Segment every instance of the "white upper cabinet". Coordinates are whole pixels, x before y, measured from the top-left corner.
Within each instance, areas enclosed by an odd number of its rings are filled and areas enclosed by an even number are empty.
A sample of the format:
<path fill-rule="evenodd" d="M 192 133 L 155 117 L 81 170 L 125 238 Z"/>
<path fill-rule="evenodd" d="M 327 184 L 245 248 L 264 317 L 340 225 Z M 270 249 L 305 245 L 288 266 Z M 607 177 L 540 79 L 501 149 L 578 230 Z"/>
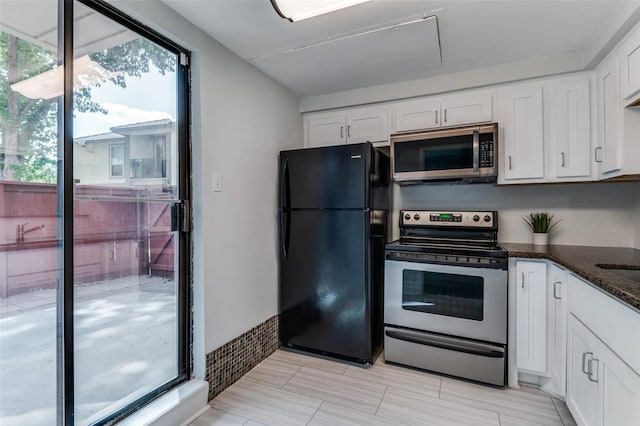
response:
<path fill-rule="evenodd" d="M 307 116 L 305 124 L 306 132 L 306 147 L 316 147 L 338 145 L 347 143 L 378 142 L 387 141 L 389 136 L 388 121 L 388 108 L 384 106 L 371 107 L 340 111 L 329 113 L 311 114 Z"/>
<path fill-rule="evenodd" d="M 598 121 L 599 133 L 598 142 L 594 151 L 594 159 L 598 166 L 598 174 L 602 177 L 607 177 L 606 174 L 622 169 L 621 152 L 621 144 L 620 131 L 622 126 L 620 117 L 621 113 L 619 82 L 619 61 L 616 55 L 606 62 L 601 65 L 598 71 Z"/>
<path fill-rule="evenodd" d="M 472 95 L 453 96 L 443 99 L 441 103 L 442 117 L 442 126 L 453 126 L 481 122 L 488 122 L 492 120 L 492 95 Z"/>
<path fill-rule="evenodd" d="M 591 121 L 590 117 L 591 103 L 590 81 L 587 77 L 579 80 L 558 82 L 552 85 L 552 90 L 555 96 L 554 103 L 552 107 L 555 112 L 552 116 L 554 123 L 554 140 L 552 152 L 554 156 L 556 177 L 563 178 L 590 177 L 591 173 Z"/>
<path fill-rule="evenodd" d="M 424 100 L 415 100 L 397 103 L 392 107 L 395 132 L 400 132 L 424 129 L 428 129 L 440 127 L 440 103 L 429 98 Z"/>
<path fill-rule="evenodd" d="M 392 107 L 393 113 L 393 132 L 401 132 L 429 129 L 493 121 L 492 109 L 492 95 L 488 93 L 471 93 L 448 96 L 440 98 L 428 98 L 395 103 Z"/>
<path fill-rule="evenodd" d="M 516 274 L 517 280 L 516 291 L 516 365 L 518 369 L 543 375 L 547 375 L 547 266 L 545 261 L 516 261 Z"/>
<path fill-rule="evenodd" d="M 503 110 L 502 117 L 504 153 L 502 157 L 503 180 L 538 179 L 544 178 L 544 126 L 543 103 L 543 86 L 531 86 L 523 87 L 522 86 L 504 88 L 499 97 Z"/>
<path fill-rule="evenodd" d="M 640 100 L 640 27 L 638 27 L 622 45 L 620 53 L 622 63 L 621 72 L 621 83 L 622 97 L 626 100 L 625 104 Z"/>
<path fill-rule="evenodd" d="M 388 108 L 385 106 L 381 107 L 371 107 L 352 110 L 347 112 L 346 121 L 346 129 L 347 143 L 378 142 L 385 141 L 389 139 L 388 116 Z"/>
<path fill-rule="evenodd" d="M 307 125 L 308 139 L 308 147 L 316 147 L 346 144 L 346 116 L 343 114 L 335 113 L 333 114 L 321 114 L 313 117 L 309 117 Z"/>

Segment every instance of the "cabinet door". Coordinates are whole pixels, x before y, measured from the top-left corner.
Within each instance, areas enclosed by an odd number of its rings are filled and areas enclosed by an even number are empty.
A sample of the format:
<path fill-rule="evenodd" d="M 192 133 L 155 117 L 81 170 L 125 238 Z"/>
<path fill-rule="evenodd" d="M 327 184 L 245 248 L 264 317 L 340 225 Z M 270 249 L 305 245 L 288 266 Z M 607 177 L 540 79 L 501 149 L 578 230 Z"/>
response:
<path fill-rule="evenodd" d="M 554 149 L 556 177 L 581 177 L 590 175 L 591 162 L 590 83 L 588 79 L 575 81 L 558 83 L 555 87 L 555 140 Z"/>
<path fill-rule="evenodd" d="M 503 101 L 504 113 L 504 180 L 523 179 L 535 179 L 544 177 L 544 138 L 542 97 L 544 92 L 541 86 L 531 88 L 521 88 L 505 89 Z"/>
<path fill-rule="evenodd" d="M 389 139 L 388 122 L 388 111 L 387 107 L 370 107 L 347 112 L 347 143 L 378 142 L 386 141 Z"/>
<path fill-rule="evenodd" d="M 567 271 L 553 264 L 550 264 L 548 278 L 548 305 L 549 309 L 548 316 L 548 331 L 549 359 L 550 363 L 549 368 L 549 373 L 554 383 L 555 389 L 560 396 L 564 396 L 566 392 L 566 359 L 567 303 Z"/>
<path fill-rule="evenodd" d="M 399 132 L 425 129 L 436 128 L 441 126 L 440 122 L 441 118 L 440 113 L 440 103 L 432 100 L 416 100 L 398 103 L 393 106 L 394 131 Z"/>
<path fill-rule="evenodd" d="M 516 364 L 518 369 L 544 375 L 546 374 L 547 340 L 547 271 L 545 262 L 516 261 L 516 270 Z"/>
<path fill-rule="evenodd" d="M 621 49 L 622 62 L 621 79 L 621 84 L 622 96 L 626 99 L 630 99 L 640 93 L 640 27 L 629 38 L 623 45 Z"/>
<path fill-rule="evenodd" d="M 640 421 L 640 376 L 611 351 L 606 348 L 599 355 L 601 366 L 597 379 L 601 387 L 601 402 L 599 420 L 603 426 L 611 425 L 620 426 L 637 426 Z"/>
<path fill-rule="evenodd" d="M 597 339 L 583 324 L 570 314 L 568 318 L 567 363 L 567 389 L 566 402 L 573 416 L 578 424 L 590 426 L 598 425 L 599 397 L 598 383 L 593 381 L 600 374 L 597 370 L 592 373 L 592 380 L 589 376 L 588 371 L 590 361 L 592 367 L 599 367 L 599 363 L 590 360 L 597 359 L 599 344 Z"/>
<path fill-rule="evenodd" d="M 595 160 L 598 165 L 598 171 L 600 175 L 615 171 L 621 169 L 621 154 L 619 133 L 620 123 L 619 119 L 621 111 L 619 89 L 619 65 L 618 58 L 615 57 L 607 63 L 603 65 L 598 74 L 599 84 L 599 94 L 598 98 L 599 116 L 599 139 L 597 147 L 595 149 Z"/>
<path fill-rule="evenodd" d="M 346 143 L 346 116 L 343 114 L 334 114 L 332 115 L 322 115 L 309 117 L 308 126 L 308 141 L 309 147 L 316 147 L 338 145 Z"/>
<path fill-rule="evenodd" d="M 459 96 L 444 99 L 441 103 L 442 116 L 442 126 L 448 126 L 492 121 L 492 95 L 467 95 L 457 97 Z"/>

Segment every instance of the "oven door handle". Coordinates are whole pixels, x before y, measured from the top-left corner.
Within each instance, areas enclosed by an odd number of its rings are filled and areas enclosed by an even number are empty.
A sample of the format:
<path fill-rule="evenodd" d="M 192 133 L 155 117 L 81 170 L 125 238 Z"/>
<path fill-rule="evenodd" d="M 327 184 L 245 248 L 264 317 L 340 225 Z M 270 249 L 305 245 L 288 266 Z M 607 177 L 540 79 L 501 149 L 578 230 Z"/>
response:
<path fill-rule="evenodd" d="M 467 344 L 458 341 L 454 342 L 447 338 L 438 336 L 417 336 L 412 333 L 410 334 L 399 331 L 386 330 L 385 335 L 391 338 L 417 344 L 425 345 L 465 353 L 492 358 L 505 358 L 505 353 L 501 351 L 479 348 L 480 344 L 469 343 Z"/>

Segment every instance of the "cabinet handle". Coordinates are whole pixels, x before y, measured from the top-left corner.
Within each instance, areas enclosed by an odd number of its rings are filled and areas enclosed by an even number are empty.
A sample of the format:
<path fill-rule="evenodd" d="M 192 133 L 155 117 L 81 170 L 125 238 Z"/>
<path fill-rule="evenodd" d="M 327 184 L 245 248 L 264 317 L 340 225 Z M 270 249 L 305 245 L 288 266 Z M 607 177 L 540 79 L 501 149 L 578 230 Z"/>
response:
<path fill-rule="evenodd" d="M 350 125 L 348 125 L 347 128 L 347 137 L 351 137 L 350 132 Z"/>
<path fill-rule="evenodd" d="M 602 160 L 598 160 L 598 152 L 604 148 L 602 147 L 596 147 L 594 151 L 595 161 L 595 162 L 600 163 L 604 162 Z"/>
<path fill-rule="evenodd" d="M 438 111 L 435 111 L 435 124 L 438 124 Z"/>
<path fill-rule="evenodd" d="M 599 366 L 599 359 L 595 358 L 591 358 L 588 362 L 588 379 L 594 383 L 598 383 L 599 379 L 597 375 L 598 370 Z M 596 373 L 596 377 L 594 380 L 593 375 L 593 362 L 596 362 L 596 370 L 595 368 Z"/>
<path fill-rule="evenodd" d="M 553 297 L 556 299 L 560 300 L 563 298 L 558 295 L 557 289 L 558 287 L 556 286 L 562 283 L 560 281 L 556 281 L 555 283 L 554 281 L 553 293 Z"/>
<path fill-rule="evenodd" d="M 565 153 L 563 152 L 561 152 L 561 167 L 565 167 Z"/>
<path fill-rule="evenodd" d="M 444 112 L 444 121 L 446 124 L 447 120 L 447 109 L 445 109 Z"/>
<path fill-rule="evenodd" d="M 343 132 L 344 130 L 344 126 L 341 126 L 340 129 L 340 138 L 343 138 L 344 136 Z"/>
<path fill-rule="evenodd" d="M 509 154 L 508 159 L 508 169 L 511 170 L 512 170 L 512 158 Z"/>
<path fill-rule="evenodd" d="M 591 359 L 593 359 L 593 353 L 591 352 L 584 352 L 582 356 L 582 364 L 581 368 L 583 373 L 588 375 L 589 373 L 590 375 L 590 371 L 585 368 L 586 356 L 589 355 L 591 356 Z"/>
<path fill-rule="evenodd" d="M 521 288 L 524 288 L 525 284 L 525 275 L 523 271 L 521 274 Z"/>

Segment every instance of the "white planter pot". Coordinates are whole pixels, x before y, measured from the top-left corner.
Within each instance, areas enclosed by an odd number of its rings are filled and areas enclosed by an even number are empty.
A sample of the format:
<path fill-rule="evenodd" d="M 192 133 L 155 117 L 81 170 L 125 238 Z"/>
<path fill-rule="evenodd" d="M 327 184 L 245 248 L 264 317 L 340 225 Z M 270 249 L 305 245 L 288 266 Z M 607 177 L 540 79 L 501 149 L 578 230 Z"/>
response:
<path fill-rule="evenodd" d="M 548 245 L 548 233 L 533 233 L 532 236 L 532 243 L 535 245 L 539 245 L 544 246 Z"/>

